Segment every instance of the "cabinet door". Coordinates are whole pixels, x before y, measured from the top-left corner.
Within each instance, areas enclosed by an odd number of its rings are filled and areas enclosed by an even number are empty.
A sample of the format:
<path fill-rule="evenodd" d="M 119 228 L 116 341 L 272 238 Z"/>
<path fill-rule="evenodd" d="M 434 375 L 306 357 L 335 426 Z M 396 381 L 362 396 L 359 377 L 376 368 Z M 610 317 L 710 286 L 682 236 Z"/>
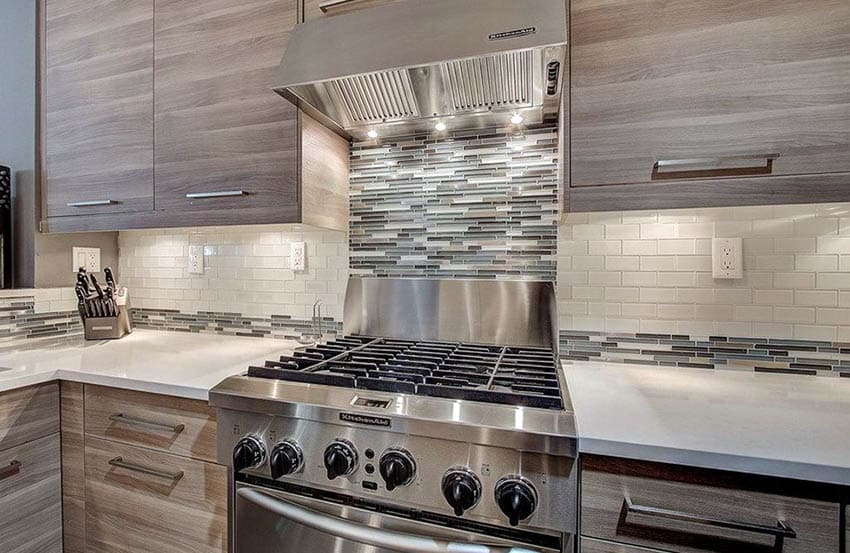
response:
<path fill-rule="evenodd" d="M 141 211 L 151 211 L 153 205 L 153 0 L 44 0 L 44 35 L 43 130 L 44 204 L 47 217 Z"/>
<path fill-rule="evenodd" d="M 619 0 L 571 0 L 571 187 L 725 178 L 826 174 L 850 171 L 850 3 L 845 0 L 756 0 L 744 2 L 688 0 L 649 1 Z"/>
<path fill-rule="evenodd" d="M 41 553 L 62 553 L 62 516 L 60 454 L 60 438 L 58 432 L 0 452 L 0 551 L 8 553 L 36 552 Z"/>
<path fill-rule="evenodd" d="M 272 91 L 276 71 L 286 47 L 288 37 L 298 18 L 297 0 L 156 0 L 155 41 L 155 136 L 156 210 L 169 211 L 218 210 L 298 206 L 298 113 L 295 107 Z"/>

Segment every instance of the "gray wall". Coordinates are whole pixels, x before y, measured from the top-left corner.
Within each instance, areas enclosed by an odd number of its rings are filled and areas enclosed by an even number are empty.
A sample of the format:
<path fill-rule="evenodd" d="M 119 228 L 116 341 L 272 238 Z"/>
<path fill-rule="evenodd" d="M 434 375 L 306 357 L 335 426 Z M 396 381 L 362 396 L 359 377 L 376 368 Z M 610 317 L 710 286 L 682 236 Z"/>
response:
<path fill-rule="evenodd" d="M 14 284 L 18 288 L 68 286 L 74 284 L 71 269 L 71 247 L 76 246 L 101 247 L 102 265 L 118 267 L 117 233 L 99 233 L 64 235 L 44 235 L 37 232 L 39 217 L 36 162 L 36 0 L 0 0 L 0 163 L 12 167 L 14 223 L 13 248 L 15 253 Z"/>

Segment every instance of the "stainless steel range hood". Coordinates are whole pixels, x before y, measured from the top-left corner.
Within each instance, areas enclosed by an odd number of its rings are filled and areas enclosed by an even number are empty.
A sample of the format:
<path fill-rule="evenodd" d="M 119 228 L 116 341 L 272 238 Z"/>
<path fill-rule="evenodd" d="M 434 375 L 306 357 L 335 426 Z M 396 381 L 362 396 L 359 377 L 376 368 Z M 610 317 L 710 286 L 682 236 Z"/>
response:
<path fill-rule="evenodd" d="M 276 91 L 342 135 L 365 139 L 371 130 L 382 136 L 395 136 L 426 130 L 432 131 L 441 122 L 450 130 L 510 125 L 513 117 L 520 114 L 527 125 L 557 119 L 566 67 L 567 33 L 565 1 L 561 0 L 410 0 L 327 17 L 296 26 L 279 69 Z"/>

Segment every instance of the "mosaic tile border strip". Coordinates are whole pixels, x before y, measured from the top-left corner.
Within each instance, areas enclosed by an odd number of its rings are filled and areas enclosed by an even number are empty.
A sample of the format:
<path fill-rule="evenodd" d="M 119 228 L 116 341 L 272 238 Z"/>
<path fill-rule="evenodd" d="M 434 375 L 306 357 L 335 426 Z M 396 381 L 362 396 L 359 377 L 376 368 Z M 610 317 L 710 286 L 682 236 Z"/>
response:
<path fill-rule="evenodd" d="M 784 339 L 715 336 L 707 337 L 642 333 L 630 334 L 572 331 L 560 331 L 561 360 L 603 361 L 672 367 L 743 370 L 770 373 L 850 377 L 850 343 L 845 343 Z"/>
<path fill-rule="evenodd" d="M 500 129 L 459 131 L 438 139 L 427 133 L 379 142 L 359 142 L 352 145 L 350 161 L 351 165 L 349 254 L 351 274 L 384 277 L 514 279 L 555 280 L 557 271 L 558 179 L 559 139 L 557 126 L 546 125 L 513 133 Z"/>
<path fill-rule="evenodd" d="M 167 331 L 199 333 L 261 338 L 286 339 L 298 339 L 315 332 L 315 323 L 311 320 L 295 319 L 287 315 L 249 316 L 238 313 L 218 312 L 206 312 L 186 313 L 176 310 L 133 308 L 132 313 L 133 322 L 136 327 Z M 343 325 L 332 318 L 322 318 L 322 330 L 324 334 L 341 334 Z"/>
<path fill-rule="evenodd" d="M 77 311 L 61 311 L 37 313 L 35 309 L 35 299 L 31 297 L 16 297 L 7 299 L 0 299 L 0 345 L 5 346 L 17 341 L 43 339 L 75 334 L 82 334 L 82 326 Z"/>

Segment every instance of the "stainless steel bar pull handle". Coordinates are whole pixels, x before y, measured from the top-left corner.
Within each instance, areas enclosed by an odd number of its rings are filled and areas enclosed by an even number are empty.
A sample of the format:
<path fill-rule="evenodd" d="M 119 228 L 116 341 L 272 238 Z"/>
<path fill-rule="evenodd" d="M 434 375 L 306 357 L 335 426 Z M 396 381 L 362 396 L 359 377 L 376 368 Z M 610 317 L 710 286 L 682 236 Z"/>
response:
<path fill-rule="evenodd" d="M 319 7 L 322 12 L 325 13 L 329 10 L 343 5 L 363 0 L 327 0 L 324 2 L 320 3 Z"/>
<path fill-rule="evenodd" d="M 21 468 L 21 464 L 18 460 L 13 460 L 10 464 L 0 469 L 0 481 L 7 479 L 20 473 Z"/>
<path fill-rule="evenodd" d="M 737 177 L 767 175 L 772 174 L 774 161 L 781 156 L 777 153 L 744 154 L 706 158 L 678 159 L 662 159 L 655 162 L 652 169 L 652 180 L 693 179 L 719 177 Z"/>
<path fill-rule="evenodd" d="M 230 191 L 209 192 L 189 193 L 184 196 L 189 199 L 209 199 L 216 198 L 237 197 L 247 195 L 246 191 L 240 190 L 234 190 Z"/>
<path fill-rule="evenodd" d="M 624 505 L 625 513 L 692 523 L 702 525 L 772 536 L 779 538 L 797 538 L 796 532 L 783 521 L 779 519 L 775 526 L 764 525 L 720 519 L 683 512 L 634 504 L 630 498 L 624 497 Z"/>
<path fill-rule="evenodd" d="M 280 500 L 254 489 L 242 488 L 236 493 L 242 498 L 267 511 L 299 524 L 339 538 L 378 548 L 407 553 L 539 553 L 541 552 L 520 547 L 508 547 L 482 544 L 451 542 L 443 541 L 433 537 L 421 536 L 365 526 L 346 520 L 301 507 L 295 504 Z"/>
<path fill-rule="evenodd" d="M 114 458 L 109 461 L 109 465 L 120 468 L 148 475 L 173 481 L 179 481 L 184 475 L 184 471 L 176 471 L 172 472 L 146 466 L 131 462 L 125 461 L 120 456 Z"/>
<path fill-rule="evenodd" d="M 181 433 L 185 428 L 185 424 L 180 424 L 172 425 L 125 415 L 121 413 L 109 415 L 109 420 L 120 424 L 124 424 L 130 426 L 134 426 L 158 430 L 165 430 L 174 433 Z"/>
<path fill-rule="evenodd" d="M 112 205 L 120 203 L 120 202 L 114 200 L 108 199 L 101 200 L 83 201 L 67 203 L 66 205 L 69 207 L 86 207 L 103 206 Z"/>

